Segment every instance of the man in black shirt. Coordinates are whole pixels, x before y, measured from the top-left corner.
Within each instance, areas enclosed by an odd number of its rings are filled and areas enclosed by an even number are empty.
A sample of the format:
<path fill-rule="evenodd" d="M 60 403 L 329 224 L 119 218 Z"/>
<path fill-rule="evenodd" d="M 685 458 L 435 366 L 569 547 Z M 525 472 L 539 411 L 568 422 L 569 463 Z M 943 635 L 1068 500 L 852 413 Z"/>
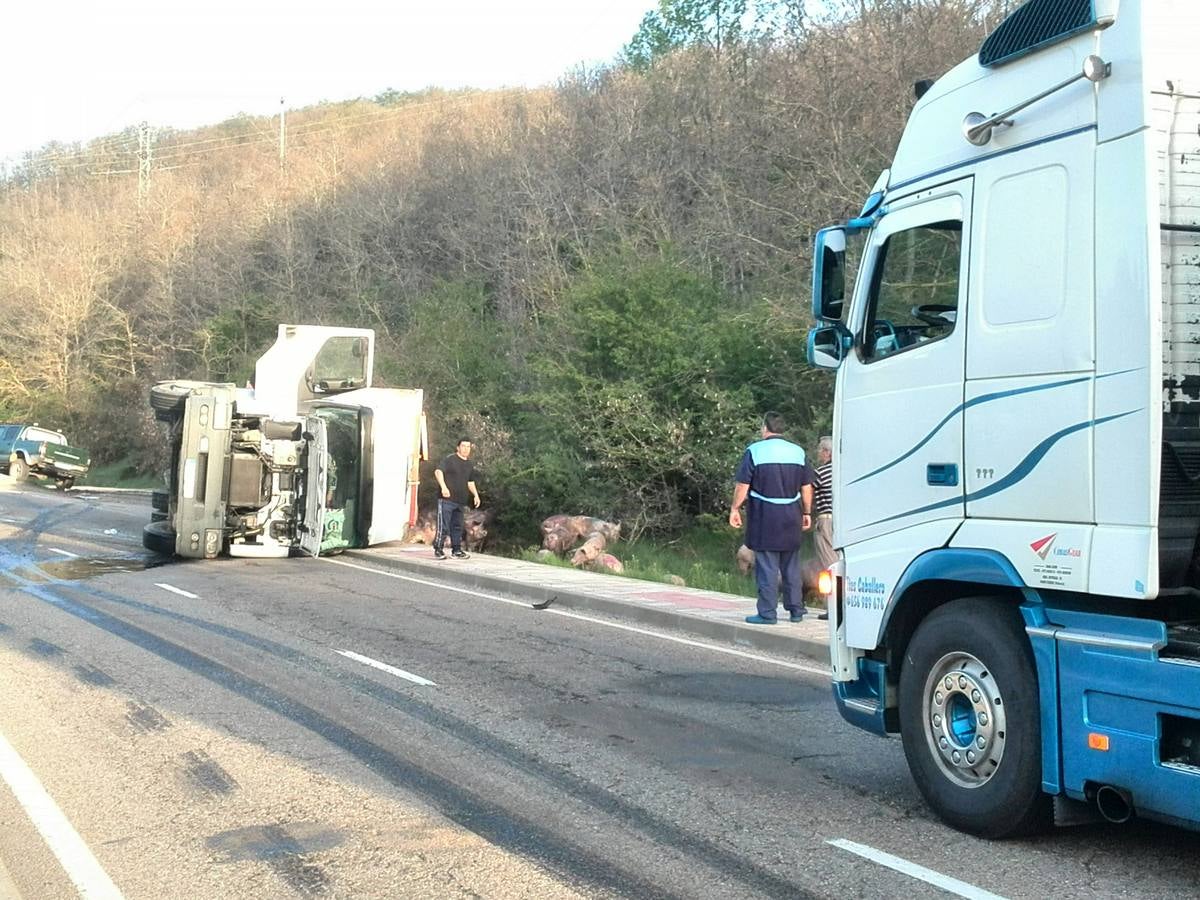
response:
<path fill-rule="evenodd" d="M 449 532 L 453 557 L 461 559 L 469 558 L 461 546 L 464 526 L 464 508 L 470 505 L 479 507 L 480 499 L 475 482 L 475 467 L 469 460 L 472 449 L 471 439 L 463 437 L 457 442 L 456 453 L 446 456 L 435 470 L 435 477 L 441 490 L 438 505 L 437 526 L 433 544 L 434 558 L 445 559 L 444 546 L 446 536 Z"/>

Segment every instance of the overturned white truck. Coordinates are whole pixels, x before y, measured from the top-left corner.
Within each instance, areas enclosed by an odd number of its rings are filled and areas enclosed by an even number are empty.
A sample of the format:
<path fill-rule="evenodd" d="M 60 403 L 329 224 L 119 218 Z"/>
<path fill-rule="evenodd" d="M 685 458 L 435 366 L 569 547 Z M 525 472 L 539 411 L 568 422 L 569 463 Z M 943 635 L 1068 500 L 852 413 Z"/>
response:
<path fill-rule="evenodd" d="M 225 552 L 238 557 L 287 557 L 294 549 L 312 556 L 400 539 L 415 522 L 419 461 L 428 455 L 422 391 L 371 387 L 375 336 L 372 330 L 280 324 L 276 342 L 256 363 L 253 389 L 232 384 L 166 380 L 153 386 L 150 399 L 157 418 L 169 427 L 170 457 L 167 489 L 154 492 L 152 520 L 143 530 L 143 546 L 160 554 L 211 559 Z"/>

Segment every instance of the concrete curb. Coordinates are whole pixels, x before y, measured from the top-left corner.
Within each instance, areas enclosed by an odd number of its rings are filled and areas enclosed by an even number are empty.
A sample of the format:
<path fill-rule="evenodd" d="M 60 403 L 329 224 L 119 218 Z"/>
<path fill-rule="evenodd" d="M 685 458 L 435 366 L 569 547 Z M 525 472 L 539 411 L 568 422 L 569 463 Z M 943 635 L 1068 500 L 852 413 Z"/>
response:
<path fill-rule="evenodd" d="M 829 649 L 825 642 L 788 633 L 789 622 L 769 627 L 716 620 L 577 590 L 564 589 L 560 586 L 547 587 L 455 567 L 450 561 L 436 567 L 424 563 L 362 550 L 343 551 L 343 556 L 457 586 L 480 589 L 528 600 L 532 603 L 545 602 L 553 597 L 557 606 L 596 613 L 638 624 L 686 632 L 694 636 L 781 656 L 799 655 L 820 663 L 828 663 Z M 638 582 L 654 587 L 664 587 L 656 582 Z"/>

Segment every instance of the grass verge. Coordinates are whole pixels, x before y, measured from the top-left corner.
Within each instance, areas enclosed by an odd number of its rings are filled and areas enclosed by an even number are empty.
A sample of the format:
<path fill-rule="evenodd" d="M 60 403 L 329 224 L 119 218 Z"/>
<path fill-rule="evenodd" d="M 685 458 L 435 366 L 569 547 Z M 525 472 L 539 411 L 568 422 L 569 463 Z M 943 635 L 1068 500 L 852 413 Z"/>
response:
<path fill-rule="evenodd" d="M 85 477 L 76 482 L 80 486 L 113 487 L 139 489 L 152 489 L 162 487 L 162 478 L 139 471 L 125 459 L 105 465 L 92 467 Z"/>
<path fill-rule="evenodd" d="M 742 539 L 741 533 L 733 531 L 711 517 L 702 517 L 698 524 L 675 539 L 666 541 L 646 539 L 619 543 L 608 550 L 623 563 L 624 572 L 618 576 L 671 584 L 673 575 L 682 578 L 688 587 L 750 597 L 757 595 L 753 574 L 743 576 L 737 569 L 735 555 Z M 540 555 L 537 547 L 526 547 L 506 554 L 528 561 L 562 567 L 572 567 L 568 558 Z M 805 534 L 801 557 L 806 560 L 812 558 L 813 552 L 810 535 Z M 807 605 L 823 608 L 823 600 L 810 592 L 806 599 Z"/>
<path fill-rule="evenodd" d="M 737 571 L 735 555 L 742 537 L 728 528 L 721 530 L 703 525 L 697 525 L 676 538 L 666 541 L 645 538 L 631 542 L 620 542 L 608 550 L 622 562 L 624 568 L 623 577 L 666 583 L 672 583 L 672 575 L 680 578 L 690 587 L 744 596 L 755 596 L 755 586 L 752 576 L 743 576 Z M 537 547 L 526 547 L 512 554 L 525 560 L 570 568 L 569 558 L 539 556 Z"/>

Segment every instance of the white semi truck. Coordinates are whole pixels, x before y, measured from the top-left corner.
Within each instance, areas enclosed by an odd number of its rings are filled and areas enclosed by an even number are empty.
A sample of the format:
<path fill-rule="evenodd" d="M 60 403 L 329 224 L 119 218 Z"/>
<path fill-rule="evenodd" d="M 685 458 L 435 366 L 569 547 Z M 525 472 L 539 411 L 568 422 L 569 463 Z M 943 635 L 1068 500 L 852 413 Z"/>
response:
<path fill-rule="evenodd" d="M 257 361 L 253 387 L 186 381 L 166 381 L 152 387 L 150 400 L 157 417 L 169 427 L 170 461 L 167 490 L 154 492 L 152 520 L 143 531 L 144 547 L 164 554 L 209 559 L 223 553 L 243 557 L 283 557 L 295 550 L 311 555 L 399 540 L 416 521 L 419 462 L 428 452 L 422 391 L 372 388 L 374 336 L 373 330 L 280 324 L 276 343 Z"/>
<path fill-rule="evenodd" d="M 990 837 L 1017 835 L 1085 813 L 1120 821 L 1135 815 L 1200 827 L 1200 53 L 1200 5 L 1193 0 L 1030 0 L 1012 12 L 971 57 L 922 90 L 894 157 L 858 218 L 816 236 L 810 363 L 835 370 L 834 542 L 840 553 L 829 580 L 833 693 L 845 719 L 880 734 L 899 732 L 914 779 L 934 811 L 960 829 Z M 857 277 L 847 291 L 846 238 L 863 241 Z"/>

